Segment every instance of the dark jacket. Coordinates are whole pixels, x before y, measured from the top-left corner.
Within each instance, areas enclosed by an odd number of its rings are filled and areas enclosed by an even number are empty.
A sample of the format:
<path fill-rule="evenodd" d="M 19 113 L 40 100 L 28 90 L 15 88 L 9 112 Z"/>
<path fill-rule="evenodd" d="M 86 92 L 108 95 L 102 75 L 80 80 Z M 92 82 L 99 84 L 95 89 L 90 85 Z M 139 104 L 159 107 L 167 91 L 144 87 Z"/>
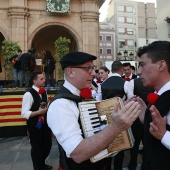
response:
<path fill-rule="evenodd" d="M 47 73 L 52 73 L 55 69 L 56 60 L 52 57 L 44 57 L 43 64 L 45 65 L 44 68 L 44 72 Z"/>
<path fill-rule="evenodd" d="M 150 123 L 152 120 L 151 115 L 149 109 L 150 106 L 149 106 L 145 114 L 144 127 L 144 148 L 143 161 L 142 170 L 169 170 L 170 168 L 170 163 L 169 165 L 170 157 L 170 150 L 165 147 L 161 142 L 161 141 L 155 138 L 151 135 L 149 131 Z M 155 106 L 159 111 L 162 117 L 164 117 L 169 112 L 170 108 L 170 89 L 162 94 L 154 104 Z M 167 130 L 170 130 L 170 126 L 168 124 L 167 126 Z"/>
<path fill-rule="evenodd" d="M 29 53 L 26 53 L 22 54 L 20 61 L 21 59 L 21 68 L 23 71 L 28 70 L 33 70 L 33 68 L 35 65 L 35 58 L 33 57 L 34 56 Z"/>

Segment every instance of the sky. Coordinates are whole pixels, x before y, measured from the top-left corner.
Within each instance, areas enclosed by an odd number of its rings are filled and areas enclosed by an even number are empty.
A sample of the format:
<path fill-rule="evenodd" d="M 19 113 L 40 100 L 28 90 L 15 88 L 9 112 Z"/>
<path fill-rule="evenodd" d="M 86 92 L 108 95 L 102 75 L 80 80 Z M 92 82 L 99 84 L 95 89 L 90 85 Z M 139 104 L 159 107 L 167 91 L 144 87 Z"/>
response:
<path fill-rule="evenodd" d="M 106 11 L 108 7 L 108 2 L 111 0 L 105 0 L 104 4 L 102 6 L 99 11 L 101 14 L 100 15 L 100 19 L 98 20 L 102 21 L 106 18 L 107 12 Z M 149 2 L 154 3 L 156 4 L 156 0 L 130 0 L 132 1 L 141 2 L 145 2 L 145 3 Z"/>

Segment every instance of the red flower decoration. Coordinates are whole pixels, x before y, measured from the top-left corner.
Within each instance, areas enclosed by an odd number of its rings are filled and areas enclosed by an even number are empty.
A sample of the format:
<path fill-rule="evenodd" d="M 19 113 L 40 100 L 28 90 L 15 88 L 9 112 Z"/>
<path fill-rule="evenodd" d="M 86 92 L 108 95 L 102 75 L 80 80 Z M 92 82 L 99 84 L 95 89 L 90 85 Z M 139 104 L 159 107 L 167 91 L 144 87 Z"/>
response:
<path fill-rule="evenodd" d="M 101 80 L 97 80 L 96 83 L 102 83 L 102 81 Z"/>
<path fill-rule="evenodd" d="M 155 93 L 149 93 L 147 97 L 147 101 L 151 104 L 154 104 L 157 100 L 159 97 L 159 95 Z"/>
<path fill-rule="evenodd" d="M 49 96 L 48 99 L 50 101 L 54 98 L 51 96 Z"/>
<path fill-rule="evenodd" d="M 92 97 L 92 93 L 90 89 L 89 88 L 85 88 L 80 91 L 80 96 L 85 99 L 90 99 Z"/>
<path fill-rule="evenodd" d="M 39 87 L 39 92 L 37 93 L 42 94 L 45 92 L 45 88 L 41 87 L 40 89 Z"/>
<path fill-rule="evenodd" d="M 125 81 L 130 81 L 132 79 L 128 78 L 124 78 Z"/>

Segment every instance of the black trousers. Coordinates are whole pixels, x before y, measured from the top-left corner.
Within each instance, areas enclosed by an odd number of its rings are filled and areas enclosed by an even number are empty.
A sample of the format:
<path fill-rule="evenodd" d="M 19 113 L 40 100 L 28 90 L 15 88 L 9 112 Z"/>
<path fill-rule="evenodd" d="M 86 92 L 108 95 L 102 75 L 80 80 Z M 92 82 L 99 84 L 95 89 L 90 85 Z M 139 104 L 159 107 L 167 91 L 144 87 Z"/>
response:
<path fill-rule="evenodd" d="M 42 170 L 45 164 L 45 160 L 49 154 L 51 149 L 52 143 L 51 131 L 47 125 L 48 124 L 43 124 L 40 130 L 34 126 L 30 125 L 28 125 L 28 131 L 30 135 L 31 152 L 31 156 L 33 164 L 34 170 Z"/>
<path fill-rule="evenodd" d="M 143 126 L 140 121 L 139 118 L 133 123 L 133 125 L 131 127 L 132 131 L 135 141 L 134 145 L 130 150 L 130 161 L 128 167 L 129 170 L 136 170 L 137 164 L 137 160 L 139 148 L 140 143 L 143 139 Z M 114 170 L 122 170 L 124 155 L 124 151 L 120 151 L 114 158 Z"/>

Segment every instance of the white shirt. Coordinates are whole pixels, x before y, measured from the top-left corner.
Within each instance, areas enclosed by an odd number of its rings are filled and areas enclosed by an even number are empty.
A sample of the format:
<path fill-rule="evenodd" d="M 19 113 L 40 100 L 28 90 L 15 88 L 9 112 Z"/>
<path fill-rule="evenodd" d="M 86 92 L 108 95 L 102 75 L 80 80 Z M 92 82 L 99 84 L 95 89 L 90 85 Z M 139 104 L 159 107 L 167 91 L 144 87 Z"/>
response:
<path fill-rule="evenodd" d="M 32 96 L 30 92 L 26 92 L 23 96 L 22 103 L 22 107 L 21 116 L 24 118 L 29 119 L 30 115 L 31 115 L 32 111 L 30 111 L 30 110 L 32 106 L 34 101 Z M 38 93 L 39 89 L 38 87 L 37 89 L 37 87 L 33 85 L 32 88 L 36 90 Z M 41 98 L 42 98 L 41 94 L 39 94 Z"/>
<path fill-rule="evenodd" d="M 129 81 L 125 81 L 124 86 L 124 92 L 129 96 L 133 96 L 133 91 L 132 91 L 127 87 L 129 87 L 128 83 L 129 85 Z M 97 101 L 101 101 L 102 99 L 102 97 L 101 84 L 98 88 L 96 95 L 96 99 Z M 111 77 L 112 76 L 116 76 L 121 77 L 120 74 L 116 73 L 113 73 L 109 76 Z"/>
<path fill-rule="evenodd" d="M 62 99 L 57 99 L 51 103 L 51 104 L 48 109 L 47 116 L 47 121 L 48 125 L 51 129 L 54 135 L 61 146 L 62 146 L 66 153 L 67 157 L 70 157 L 70 155 L 83 139 L 82 134 L 82 130 L 81 132 L 80 126 L 78 122 L 79 115 L 79 111 L 77 107 L 76 103 L 70 100 L 61 98 Z M 63 86 L 67 88 L 69 90 L 74 94 L 78 96 L 80 95 L 80 90 L 79 90 L 68 82 L 68 81 L 65 80 L 65 82 Z"/>
<path fill-rule="evenodd" d="M 166 132 L 161 141 L 161 142 L 164 146 L 170 150 L 170 131 L 166 131 Z M 160 95 L 165 92 L 165 91 L 170 90 L 170 81 L 164 85 L 158 92 L 157 94 Z M 167 124 L 170 125 L 170 110 L 167 115 Z"/>

